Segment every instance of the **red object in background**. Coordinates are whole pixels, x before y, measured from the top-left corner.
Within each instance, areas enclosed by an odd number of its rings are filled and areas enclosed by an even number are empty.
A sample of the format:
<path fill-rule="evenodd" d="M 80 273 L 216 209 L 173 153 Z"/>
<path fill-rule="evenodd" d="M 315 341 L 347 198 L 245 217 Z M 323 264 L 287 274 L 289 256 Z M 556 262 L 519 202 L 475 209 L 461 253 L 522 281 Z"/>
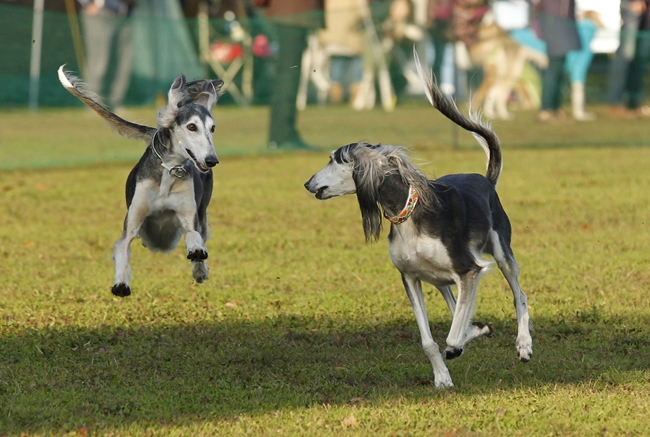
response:
<path fill-rule="evenodd" d="M 241 45 L 227 42 L 223 41 L 218 41 L 211 44 L 210 48 L 210 52 L 212 57 L 219 62 L 228 64 L 232 62 L 243 55 L 243 49 Z"/>
<path fill-rule="evenodd" d="M 254 55 L 258 57 L 265 58 L 269 57 L 271 53 L 271 49 L 268 37 L 263 34 L 259 34 L 254 37 L 252 45 L 252 50 Z"/>

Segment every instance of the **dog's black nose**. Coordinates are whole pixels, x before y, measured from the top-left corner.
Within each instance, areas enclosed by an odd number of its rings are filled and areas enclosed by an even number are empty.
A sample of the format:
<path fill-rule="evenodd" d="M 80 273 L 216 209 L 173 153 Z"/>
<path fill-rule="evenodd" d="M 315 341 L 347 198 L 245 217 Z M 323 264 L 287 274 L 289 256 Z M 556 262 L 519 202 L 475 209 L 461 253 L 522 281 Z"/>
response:
<path fill-rule="evenodd" d="M 210 156 L 205 159 L 205 162 L 208 167 L 213 167 L 219 163 L 217 156 Z"/>
<path fill-rule="evenodd" d="M 308 191 L 309 189 L 309 185 L 311 182 L 313 178 L 314 177 L 310 178 L 307 182 L 305 182 L 304 186 Z"/>

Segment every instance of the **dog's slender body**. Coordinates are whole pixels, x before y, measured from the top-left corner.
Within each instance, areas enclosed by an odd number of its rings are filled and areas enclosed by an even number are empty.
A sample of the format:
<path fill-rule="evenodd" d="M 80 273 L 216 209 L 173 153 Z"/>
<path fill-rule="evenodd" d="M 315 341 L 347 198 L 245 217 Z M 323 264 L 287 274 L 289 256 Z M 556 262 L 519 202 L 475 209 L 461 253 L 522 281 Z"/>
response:
<path fill-rule="evenodd" d="M 446 358 L 451 359 L 460 356 L 466 343 L 475 338 L 492 332 L 491 324 L 471 323 L 479 279 L 488 270 L 491 263 L 481 258 L 481 254 L 487 253 L 493 256 L 512 289 L 518 324 L 516 346 L 520 360 L 526 362 L 532 357 L 532 341 L 529 330 L 529 317 L 526 297 L 518 283 L 518 266 L 510 246 L 512 227 L 496 193 L 496 185 L 501 172 L 502 160 L 499 140 L 489 127 L 460 113 L 455 104 L 444 96 L 430 75 L 426 79 L 419 69 L 430 103 L 454 123 L 472 132 L 488 155 L 488 168 L 486 176 L 475 174 L 452 174 L 431 181 L 411 163 L 401 147 L 355 143 L 344 146 L 333 152 L 329 164 L 306 182 L 305 187 L 320 200 L 356 193 L 360 205 L 366 241 L 379 238 L 382 225 L 382 213 L 392 222 L 388 240 L 391 260 L 400 273 L 420 331 L 423 348 L 433 367 L 435 385 L 440 388 L 454 385 L 438 347 L 431 334 L 421 285 L 422 281 L 431 283 L 439 290 L 446 302 L 453 318 L 447 339 Z M 452 285 L 457 287 L 458 301 L 452 292 Z"/>
<path fill-rule="evenodd" d="M 179 75 L 174 81 L 168 93 L 168 104 L 158 112 L 158 128 L 153 128 L 126 121 L 109 111 L 86 92 L 83 83 L 73 76 L 66 73 L 61 66 L 59 70 L 59 79 L 65 88 L 100 115 L 121 135 L 147 142 L 148 146 L 142 157 L 129 174 L 126 184 L 126 201 L 128 210 L 124 223 L 123 233 L 114 246 L 115 277 L 111 292 L 117 296 L 124 297 L 131 294 L 130 284 L 132 273 L 129 263 L 131 242 L 137 237 L 141 237 L 143 245 L 153 251 L 168 252 L 175 248 L 184 234 L 188 259 L 192 261 L 193 277 L 199 284 L 208 278 L 208 268 L 205 262 L 208 256 L 205 244 L 209 237 L 207 210 L 212 194 L 213 186 L 212 168 L 219 162 L 214 148 L 213 139 L 215 124 L 210 112 L 216 103 L 223 82 L 219 80 L 206 80 L 187 82 L 183 75 Z"/>

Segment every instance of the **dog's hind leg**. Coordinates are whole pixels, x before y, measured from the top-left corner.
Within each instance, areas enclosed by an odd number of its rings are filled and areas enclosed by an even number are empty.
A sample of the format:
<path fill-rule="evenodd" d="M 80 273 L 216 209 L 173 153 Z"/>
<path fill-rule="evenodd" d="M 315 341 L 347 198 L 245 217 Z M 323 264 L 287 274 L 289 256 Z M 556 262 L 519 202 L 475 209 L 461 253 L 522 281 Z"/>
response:
<path fill-rule="evenodd" d="M 478 108 L 484 103 L 486 95 L 489 90 L 494 82 L 494 75 L 495 67 L 492 65 L 485 65 L 483 71 L 484 69 L 484 78 L 476 92 L 471 99 L 471 108 Z"/>
<path fill-rule="evenodd" d="M 131 294 L 130 283 L 132 272 L 129 262 L 130 254 L 131 250 L 130 245 L 132 240 L 136 238 L 141 227 L 150 210 L 143 193 L 144 189 L 137 189 L 126 216 L 124 226 L 122 237 L 115 242 L 113 256 L 115 267 L 115 276 L 113 285 L 111 291 L 114 296 L 125 297 Z"/>
<path fill-rule="evenodd" d="M 510 120 L 515 117 L 508 111 L 507 106 L 508 101 L 514 84 L 511 84 L 505 80 L 498 84 L 498 92 L 495 98 L 496 108 L 497 114 L 500 119 L 505 120 Z"/>
<path fill-rule="evenodd" d="M 502 239 L 496 231 L 492 230 L 490 233 L 493 255 L 499 268 L 508 282 L 513 294 L 518 326 L 518 332 L 516 344 L 519 359 L 523 362 L 528 362 L 532 356 L 532 340 L 529 326 L 530 322 L 527 297 L 522 290 L 518 282 L 519 269 L 511 248 L 507 242 Z"/>
<path fill-rule="evenodd" d="M 181 220 L 182 226 L 186 236 L 185 238 L 188 252 L 188 258 L 192 260 L 192 275 L 196 283 L 200 284 L 207 280 L 209 275 L 209 268 L 204 260 L 207 258 L 207 249 L 205 249 L 205 245 L 210 236 L 207 217 L 207 209 L 212 193 L 212 174 L 202 177 L 203 184 L 199 184 L 196 179 L 194 184 L 195 194 L 197 189 L 199 194 L 195 199 L 197 207 L 194 214 L 191 213 L 192 205 L 189 205 L 184 213 L 186 217 L 185 221 Z M 191 239 L 196 237 L 196 233 L 200 234 L 201 244 L 192 243 Z M 189 217 L 194 215 L 193 228 L 194 234 L 189 228 Z M 196 246 L 200 246 L 198 249 L 192 248 L 192 244 Z"/>
<path fill-rule="evenodd" d="M 435 386 L 439 388 L 450 387 L 453 385 L 449 372 L 445 364 L 437 344 L 433 339 L 430 328 L 420 280 L 402 273 L 402 280 L 413 310 L 418 327 L 420 332 L 422 345 L 423 349 L 433 368 Z"/>
<path fill-rule="evenodd" d="M 197 229 L 201 237 L 204 245 L 209 238 L 209 231 L 206 210 L 208 204 L 199 206 L 197 213 L 197 219 L 195 223 L 195 229 Z M 192 260 L 192 275 L 195 281 L 200 284 L 207 280 L 209 275 L 209 268 L 204 260 Z"/>

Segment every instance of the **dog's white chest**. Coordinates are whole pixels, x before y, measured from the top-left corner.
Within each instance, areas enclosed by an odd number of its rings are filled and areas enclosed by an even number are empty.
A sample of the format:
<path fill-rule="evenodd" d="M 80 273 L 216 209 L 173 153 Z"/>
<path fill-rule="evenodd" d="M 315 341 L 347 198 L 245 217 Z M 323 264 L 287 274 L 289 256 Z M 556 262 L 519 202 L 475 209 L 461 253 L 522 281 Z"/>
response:
<path fill-rule="evenodd" d="M 195 204 L 193 185 L 191 178 L 179 179 L 164 172 L 160 184 L 156 184 L 153 180 L 142 181 L 144 190 L 147 194 L 146 196 L 147 202 L 151 211 L 174 210 L 178 210 L 180 205 L 189 202 Z"/>
<path fill-rule="evenodd" d="M 392 262 L 400 272 L 413 274 L 421 279 L 436 285 L 445 285 L 453 281 L 453 268 L 452 261 L 446 248 L 440 239 L 417 234 L 414 227 L 411 223 L 407 222 L 393 227 L 393 238 L 389 245 L 389 251 Z"/>

